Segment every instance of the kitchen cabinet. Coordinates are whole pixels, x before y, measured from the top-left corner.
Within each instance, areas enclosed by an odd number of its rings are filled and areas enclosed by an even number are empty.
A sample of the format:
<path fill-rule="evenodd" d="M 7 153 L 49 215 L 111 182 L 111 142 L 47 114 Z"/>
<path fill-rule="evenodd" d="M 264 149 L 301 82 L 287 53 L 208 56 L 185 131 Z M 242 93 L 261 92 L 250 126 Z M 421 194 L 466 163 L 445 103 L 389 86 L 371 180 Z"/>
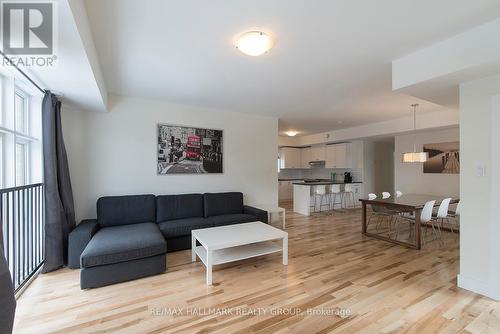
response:
<path fill-rule="evenodd" d="M 301 167 L 304 168 L 310 168 L 310 166 L 309 162 L 312 161 L 312 147 L 305 147 L 301 149 Z"/>
<path fill-rule="evenodd" d="M 291 200 L 293 197 L 293 182 L 296 182 L 294 181 L 279 181 L 279 200 Z"/>
<path fill-rule="evenodd" d="M 352 168 L 352 152 L 350 143 L 342 143 L 340 144 L 332 144 L 326 146 L 326 151 L 325 168 Z"/>
<path fill-rule="evenodd" d="M 325 145 L 320 145 L 322 146 L 313 146 L 312 149 L 312 160 L 310 161 L 325 161 L 326 149 Z"/>
<path fill-rule="evenodd" d="M 325 147 L 326 146 L 323 145 L 319 146 L 305 147 L 301 149 L 301 164 L 302 168 L 309 168 L 311 167 L 309 163 L 311 162 L 318 161 L 324 161 L 325 159 Z"/>
<path fill-rule="evenodd" d="M 279 152 L 280 156 L 280 168 L 282 169 L 286 169 L 301 168 L 301 150 L 300 148 L 290 147 L 282 147 Z"/>

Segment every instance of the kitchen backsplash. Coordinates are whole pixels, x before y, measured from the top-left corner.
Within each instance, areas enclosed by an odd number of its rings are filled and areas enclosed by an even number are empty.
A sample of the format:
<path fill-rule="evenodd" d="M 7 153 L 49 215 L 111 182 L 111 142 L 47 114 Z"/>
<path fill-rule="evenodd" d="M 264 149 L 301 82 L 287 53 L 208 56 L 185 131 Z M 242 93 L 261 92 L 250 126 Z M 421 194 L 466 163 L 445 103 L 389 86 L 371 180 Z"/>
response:
<path fill-rule="evenodd" d="M 336 178 L 339 180 L 343 180 L 344 172 L 351 172 L 354 181 L 362 181 L 362 174 L 360 170 L 352 169 L 338 169 L 326 168 L 319 166 L 317 167 L 313 167 L 309 169 L 285 169 L 281 170 L 278 174 L 278 178 L 281 179 L 307 178 L 318 179 L 330 179 L 332 172 L 336 173 Z"/>

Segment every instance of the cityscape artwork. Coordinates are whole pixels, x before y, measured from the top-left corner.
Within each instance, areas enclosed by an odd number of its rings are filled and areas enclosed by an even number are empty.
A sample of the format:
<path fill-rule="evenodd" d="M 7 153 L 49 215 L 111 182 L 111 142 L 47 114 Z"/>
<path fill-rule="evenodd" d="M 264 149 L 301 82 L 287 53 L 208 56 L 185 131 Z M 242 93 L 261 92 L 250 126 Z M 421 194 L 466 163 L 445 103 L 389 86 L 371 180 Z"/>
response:
<path fill-rule="evenodd" d="M 423 149 L 429 154 L 429 159 L 423 163 L 423 172 L 426 173 L 453 174 L 460 174 L 460 165 L 459 142 L 455 142 L 436 143 L 430 144 L 424 144 Z"/>
<path fill-rule="evenodd" d="M 158 175 L 173 174 L 190 174 L 223 173 L 223 131 L 219 130 L 198 128 L 163 124 L 158 124 L 157 163 L 157 171 Z"/>

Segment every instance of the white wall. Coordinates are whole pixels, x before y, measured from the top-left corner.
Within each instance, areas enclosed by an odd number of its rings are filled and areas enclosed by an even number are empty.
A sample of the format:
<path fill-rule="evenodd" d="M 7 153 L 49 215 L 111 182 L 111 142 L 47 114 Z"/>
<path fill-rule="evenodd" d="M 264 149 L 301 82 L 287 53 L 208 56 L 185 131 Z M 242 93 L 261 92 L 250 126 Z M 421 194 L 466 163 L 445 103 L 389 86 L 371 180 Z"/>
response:
<path fill-rule="evenodd" d="M 364 182 L 364 196 L 367 197 L 369 193 L 381 194 L 382 192 L 387 191 L 394 194 L 394 142 L 390 142 L 364 141 L 364 174 L 363 178 Z"/>
<path fill-rule="evenodd" d="M 407 193 L 414 193 L 449 196 L 459 196 L 459 174 L 437 174 L 423 173 L 423 165 L 420 163 L 402 163 L 402 153 L 413 151 L 413 146 L 414 138 L 413 134 L 395 136 L 395 154 L 394 161 L 395 189 Z M 457 128 L 443 130 L 422 132 L 417 134 L 416 141 L 418 151 L 422 150 L 423 144 L 459 141 L 459 129 Z"/>
<path fill-rule="evenodd" d="M 315 134 L 301 136 L 291 137 L 280 136 L 278 141 L 280 146 L 304 146 L 317 144 L 350 141 L 360 139 L 387 137 L 389 135 L 394 135 L 413 132 L 413 116 L 408 116 L 391 120 L 374 123 L 348 128 Z M 418 114 L 417 130 L 433 130 L 441 129 L 453 126 L 458 126 L 459 122 L 458 110 L 444 108 L 437 111 Z"/>
<path fill-rule="evenodd" d="M 78 219 L 95 217 L 96 200 L 99 196 L 148 193 L 159 194 L 172 194 L 198 192 L 239 191 L 244 193 L 246 204 L 267 203 L 276 205 L 278 201 L 277 165 L 277 152 L 278 120 L 274 118 L 245 114 L 219 111 L 172 104 L 160 101 L 111 96 L 109 100 L 110 104 L 110 113 L 98 113 L 63 110 L 63 130 L 69 160 L 77 218 Z M 162 123 L 219 129 L 223 129 L 224 174 L 186 175 L 166 175 L 158 176 L 156 171 L 157 123 Z"/>
<path fill-rule="evenodd" d="M 498 212 L 500 197 L 499 193 L 500 181 L 499 171 L 500 167 L 500 116 L 500 75 L 464 83 L 460 85 L 460 107 L 461 169 L 461 199 L 460 272 L 458 279 L 459 286 L 491 297 L 500 301 L 500 220 Z M 484 174 L 480 172 L 484 167 Z"/>

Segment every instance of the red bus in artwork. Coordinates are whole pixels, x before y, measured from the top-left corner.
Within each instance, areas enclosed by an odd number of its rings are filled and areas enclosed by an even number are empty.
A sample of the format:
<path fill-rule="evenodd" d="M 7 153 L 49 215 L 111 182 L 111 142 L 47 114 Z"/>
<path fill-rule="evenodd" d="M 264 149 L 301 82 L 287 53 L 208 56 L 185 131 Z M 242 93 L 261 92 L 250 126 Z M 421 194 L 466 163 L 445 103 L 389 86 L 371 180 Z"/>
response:
<path fill-rule="evenodd" d="M 187 138 L 186 158 L 192 160 L 199 160 L 200 158 L 201 146 L 200 137 L 195 135 L 189 135 Z"/>

